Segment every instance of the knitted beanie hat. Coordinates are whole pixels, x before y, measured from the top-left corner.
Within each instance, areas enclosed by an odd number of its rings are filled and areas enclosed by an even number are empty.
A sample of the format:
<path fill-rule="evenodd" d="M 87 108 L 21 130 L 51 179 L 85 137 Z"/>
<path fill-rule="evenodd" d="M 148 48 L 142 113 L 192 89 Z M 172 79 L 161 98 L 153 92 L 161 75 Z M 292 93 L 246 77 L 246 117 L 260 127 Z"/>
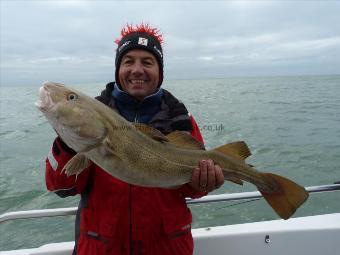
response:
<path fill-rule="evenodd" d="M 140 49 L 145 50 L 153 54 L 157 61 L 159 66 L 159 82 L 158 87 L 160 87 L 163 81 L 163 53 L 161 45 L 163 41 L 162 36 L 157 28 L 152 28 L 148 25 L 143 23 L 135 26 L 128 25 L 122 29 L 121 34 L 121 39 L 117 40 L 116 42 L 118 45 L 116 52 L 115 64 L 116 68 L 115 73 L 115 78 L 116 82 L 120 87 L 119 80 L 119 70 L 122 58 L 129 51 L 135 49 Z"/>

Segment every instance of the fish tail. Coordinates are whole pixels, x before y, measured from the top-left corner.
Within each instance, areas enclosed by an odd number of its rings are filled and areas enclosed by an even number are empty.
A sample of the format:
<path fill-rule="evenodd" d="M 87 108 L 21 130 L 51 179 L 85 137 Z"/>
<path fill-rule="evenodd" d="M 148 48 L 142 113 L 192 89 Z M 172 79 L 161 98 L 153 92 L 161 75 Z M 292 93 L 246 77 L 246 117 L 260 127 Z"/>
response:
<path fill-rule="evenodd" d="M 265 178 L 273 179 L 279 187 L 278 192 L 271 193 L 259 190 L 265 199 L 278 215 L 283 219 L 287 219 L 293 215 L 296 210 L 306 201 L 309 195 L 305 188 L 284 177 L 270 173 L 262 173 L 267 177 Z"/>

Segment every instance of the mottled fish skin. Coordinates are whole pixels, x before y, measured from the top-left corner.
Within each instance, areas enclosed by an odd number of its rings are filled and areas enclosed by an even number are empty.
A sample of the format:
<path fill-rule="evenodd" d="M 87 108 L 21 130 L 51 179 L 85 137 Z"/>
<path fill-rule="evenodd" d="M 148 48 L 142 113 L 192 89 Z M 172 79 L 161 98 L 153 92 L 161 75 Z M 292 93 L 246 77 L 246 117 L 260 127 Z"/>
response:
<path fill-rule="evenodd" d="M 262 193 L 278 193 L 283 192 L 282 187 L 276 180 L 276 176 L 263 174 L 245 163 L 244 159 L 249 155 L 230 154 L 218 149 L 207 151 L 200 149 L 186 148 L 167 140 L 167 136 L 163 138 L 161 134 L 156 140 L 146 133 L 139 130 L 134 124 L 127 121 L 120 115 L 104 104 L 78 91 L 68 88 L 61 84 L 50 82 L 45 82 L 39 92 L 39 99 L 36 104 L 65 143 L 77 152 L 83 156 L 71 160 L 77 161 L 88 158 L 115 177 L 132 184 L 149 187 L 172 187 L 184 184 L 189 182 L 193 170 L 201 159 L 211 159 L 222 168 L 226 179 L 241 184 L 243 180 L 254 184 Z M 80 173 L 86 165 L 70 161 L 65 170 L 68 175 Z"/>
<path fill-rule="evenodd" d="M 111 109 L 97 100 L 93 99 L 78 91 L 67 88 L 60 84 L 46 82 L 40 90 L 40 103 L 37 104 L 60 136 L 75 151 L 84 153 L 87 157 L 111 174 L 127 182 L 141 186 L 160 187 L 171 187 L 189 182 L 193 170 L 201 159 L 211 158 L 225 170 L 225 174 L 234 175 L 242 179 L 253 182 L 266 189 L 270 189 L 254 169 L 242 162 L 217 152 L 179 148 L 170 143 L 157 141 L 136 130 L 135 126 L 127 121 Z M 45 108 L 43 102 L 47 102 Z"/>

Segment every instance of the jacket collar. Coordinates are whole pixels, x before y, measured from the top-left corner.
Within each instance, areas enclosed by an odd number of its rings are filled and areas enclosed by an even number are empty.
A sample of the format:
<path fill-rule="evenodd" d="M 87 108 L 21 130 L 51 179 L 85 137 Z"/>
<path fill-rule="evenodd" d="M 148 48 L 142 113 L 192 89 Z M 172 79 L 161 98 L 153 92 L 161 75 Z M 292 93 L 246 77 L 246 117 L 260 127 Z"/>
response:
<path fill-rule="evenodd" d="M 160 104 L 162 100 L 163 90 L 162 88 L 158 88 L 155 93 L 150 95 L 146 97 L 141 101 L 138 100 L 126 92 L 120 89 L 116 83 L 115 82 L 114 87 L 114 88 L 112 92 L 112 96 L 118 101 L 123 104 L 142 106 L 149 105 L 158 105 Z"/>
<path fill-rule="evenodd" d="M 115 103 L 118 110 L 127 120 L 132 121 L 136 121 L 145 123 L 149 121 L 159 109 L 162 101 L 163 91 L 162 87 L 158 89 L 155 93 L 146 97 L 141 101 L 139 101 L 126 92 L 122 90 L 115 83 L 112 93 L 113 98 L 115 99 Z M 136 116 L 138 117 L 136 120 Z"/>

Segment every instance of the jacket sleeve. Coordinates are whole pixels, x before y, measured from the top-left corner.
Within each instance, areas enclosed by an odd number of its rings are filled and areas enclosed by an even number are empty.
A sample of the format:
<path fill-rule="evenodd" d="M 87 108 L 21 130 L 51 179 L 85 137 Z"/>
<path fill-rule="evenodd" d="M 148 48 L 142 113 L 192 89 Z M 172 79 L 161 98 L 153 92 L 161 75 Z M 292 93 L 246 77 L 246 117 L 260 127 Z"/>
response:
<path fill-rule="evenodd" d="M 59 136 L 54 141 L 51 149 L 46 159 L 45 179 L 47 188 L 50 191 L 55 192 L 58 196 L 63 197 L 76 195 L 81 193 L 84 189 L 89 179 L 90 169 L 92 165 L 86 169 L 80 174 L 77 177 L 73 176 L 67 177 L 66 173 L 60 173 L 65 165 L 76 153 L 63 142 Z"/>
<path fill-rule="evenodd" d="M 200 192 L 193 189 L 189 184 L 184 184 L 186 185 L 183 185 L 179 188 L 182 195 L 186 197 L 195 198 L 199 198 L 204 196 L 208 194 L 207 192 Z M 204 145 L 204 141 L 199 129 L 199 128 L 194 118 L 190 115 L 191 122 L 192 124 L 192 128 L 191 135 L 198 141 L 203 143 Z"/>

